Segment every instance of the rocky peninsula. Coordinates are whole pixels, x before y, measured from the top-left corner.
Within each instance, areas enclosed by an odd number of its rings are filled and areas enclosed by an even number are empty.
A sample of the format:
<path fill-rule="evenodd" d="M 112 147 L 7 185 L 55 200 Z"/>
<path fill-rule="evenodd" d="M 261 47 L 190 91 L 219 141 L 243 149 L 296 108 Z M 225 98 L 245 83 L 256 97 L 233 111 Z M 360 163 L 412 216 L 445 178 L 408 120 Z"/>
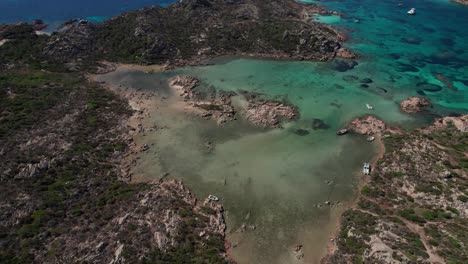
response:
<path fill-rule="evenodd" d="M 409 133 L 386 131 L 382 134 L 385 147 L 385 153 L 372 169 L 370 177 L 365 179 L 365 184 L 360 191 L 360 196 L 356 206 L 345 212 L 342 218 L 341 228 L 337 236 L 335 249 L 321 263 L 354 263 L 359 262 L 372 263 L 462 263 L 466 257 L 466 238 L 467 232 L 465 224 L 468 212 L 466 186 L 468 179 L 466 165 L 467 137 L 466 130 L 468 115 L 457 117 L 447 117 L 436 120 L 432 126 Z M 360 128 L 362 124 L 375 123 L 374 118 L 365 118 L 364 121 L 354 121 L 354 125 Z M 365 129 L 358 129 L 360 133 L 377 132 L 370 128 L 381 127 L 372 125 Z"/>

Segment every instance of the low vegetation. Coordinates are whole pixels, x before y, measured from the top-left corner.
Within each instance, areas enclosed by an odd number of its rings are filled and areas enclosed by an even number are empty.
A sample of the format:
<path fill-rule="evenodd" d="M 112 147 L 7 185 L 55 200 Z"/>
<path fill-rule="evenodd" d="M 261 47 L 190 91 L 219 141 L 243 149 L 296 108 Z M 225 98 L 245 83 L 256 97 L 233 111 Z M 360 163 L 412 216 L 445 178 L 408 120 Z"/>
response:
<path fill-rule="evenodd" d="M 468 144 L 468 133 L 460 132 L 453 124 L 442 128 L 428 128 L 401 135 L 388 135 L 384 137 L 386 153 L 376 166 L 368 182 L 360 191 L 361 196 L 356 208 L 347 210 L 342 218 L 341 230 L 337 239 L 338 250 L 326 259 L 328 263 L 388 263 L 388 261 L 399 261 L 413 263 L 428 263 L 430 254 L 444 260 L 447 263 L 463 263 L 468 257 L 468 231 L 466 227 L 466 221 L 468 170 L 466 163 Z"/>

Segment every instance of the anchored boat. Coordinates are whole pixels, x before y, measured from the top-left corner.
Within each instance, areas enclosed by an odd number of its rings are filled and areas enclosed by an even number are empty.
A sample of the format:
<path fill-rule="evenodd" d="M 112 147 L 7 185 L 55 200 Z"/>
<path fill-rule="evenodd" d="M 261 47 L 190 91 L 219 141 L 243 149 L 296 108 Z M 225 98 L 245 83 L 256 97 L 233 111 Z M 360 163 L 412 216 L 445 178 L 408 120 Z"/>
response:
<path fill-rule="evenodd" d="M 363 169 L 363 174 L 365 175 L 369 175 L 370 173 L 371 167 L 370 169 L 370 165 L 369 163 L 365 163 L 364 162 L 363 167 L 362 171 Z"/>
<path fill-rule="evenodd" d="M 368 104 L 366 104 L 367 109 L 369 110 L 373 110 L 374 108 L 372 105 Z"/>
<path fill-rule="evenodd" d="M 349 131 L 348 129 L 342 129 L 336 132 L 336 134 L 340 136 L 343 135 L 347 134 Z"/>
<path fill-rule="evenodd" d="M 415 15 L 416 13 L 415 8 L 411 8 L 407 13 L 410 15 Z"/>
<path fill-rule="evenodd" d="M 219 198 L 218 197 L 211 194 L 208 196 L 208 198 L 209 200 L 217 202 L 215 201 L 219 201 Z"/>

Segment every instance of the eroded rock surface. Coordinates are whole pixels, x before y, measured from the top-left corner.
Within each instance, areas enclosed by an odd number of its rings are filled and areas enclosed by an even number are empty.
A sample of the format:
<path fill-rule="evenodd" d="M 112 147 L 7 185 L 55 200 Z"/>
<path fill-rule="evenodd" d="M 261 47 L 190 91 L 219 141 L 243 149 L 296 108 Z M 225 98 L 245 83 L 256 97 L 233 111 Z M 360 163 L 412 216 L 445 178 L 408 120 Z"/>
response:
<path fill-rule="evenodd" d="M 403 112 L 410 113 L 416 113 L 421 111 L 426 107 L 430 107 L 431 103 L 426 99 L 418 97 L 410 97 L 400 103 L 400 108 Z"/>
<path fill-rule="evenodd" d="M 365 135 L 380 134 L 385 131 L 386 127 L 385 123 L 381 120 L 373 116 L 364 116 L 366 117 L 358 118 L 354 119 L 349 125 L 348 128 L 353 131 L 360 134 Z"/>
<path fill-rule="evenodd" d="M 239 91 L 239 93 L 222 92 L 222 91 L 208 93 L 196 90 L 201 81 L 194 77 L 188 76 L 177 76 L 169 80 L 169 84 L 189 105 L 194 107 L 201 116 L 214 119 L 220 124 L 234 120 L 238 114 L 256 126 L 267 127 L 278 127 L 284 122 L 295 120 L 300 116 L 297 108 L 290 103 L 275 100 L 265 99 L 263 95 L 245 91 Z M 235 106 L 232 101 L 233 96 L 238 96 L 244 104 Z"/>

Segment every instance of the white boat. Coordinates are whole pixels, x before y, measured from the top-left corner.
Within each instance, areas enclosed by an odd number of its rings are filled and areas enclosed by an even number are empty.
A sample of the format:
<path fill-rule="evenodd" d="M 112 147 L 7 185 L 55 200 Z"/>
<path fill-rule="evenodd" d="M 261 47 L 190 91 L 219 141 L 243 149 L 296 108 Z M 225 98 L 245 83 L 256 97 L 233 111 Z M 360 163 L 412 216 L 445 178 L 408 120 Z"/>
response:
<path fill-rule="evenodd" d="M 411 8 L 407 13 L 410 15 L 415 15 L 416 13 L 416 12 L 415 8 Z"/>
<path fill-rule="evenodd" d="M 368 138 L 367 136 L 367 141 L 370 142 L 374 141 L 375 139 L 375 137 L 373 136 L 369 136 Z"/>
<path fill-rule="evenodd" d="M 363 166 L 363 174 L 368 175 L 370 174 L 370 164 L 368 163 L 364 163 Z"/>
<path fill-rule="evenodd" d="M 219 201 L 219 198 L 218 197 L 211 194 L 208 196 L 208 198 L 209 200 L 217 202 L 215 201 Z"/>
<path fill-rule="evenodd" d="M 374 108 L 372 105 L 368 104 L 366 104 L 367 109 L 369 110 L 373 110 Z"/>

